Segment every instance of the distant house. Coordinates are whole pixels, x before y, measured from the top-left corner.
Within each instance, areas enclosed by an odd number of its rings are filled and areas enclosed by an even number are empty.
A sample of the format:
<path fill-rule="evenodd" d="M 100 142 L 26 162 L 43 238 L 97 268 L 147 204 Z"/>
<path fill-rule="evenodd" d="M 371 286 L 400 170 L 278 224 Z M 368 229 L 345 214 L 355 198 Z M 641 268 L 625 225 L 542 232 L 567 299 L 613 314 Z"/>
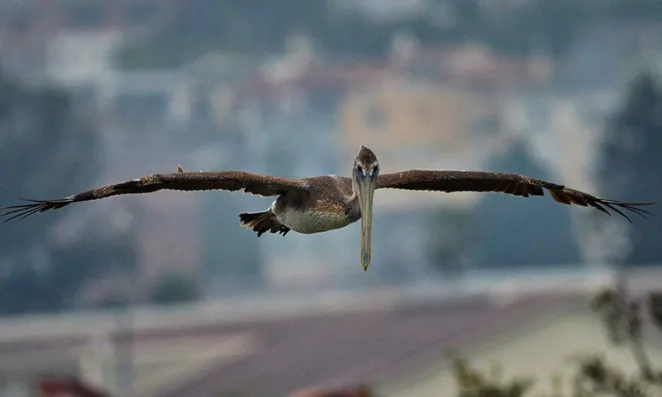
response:
<path fill-rule="evenodd" d="M 26 2 L 0 1 L 0 34 L 3 53 L 2 66 L 13 72 L 34 82 L 45 78 L 70 85 L 80 84 L 94 79 L 94 75 L 106 73 L 111 63 L 114 52 L 127 37 L 138 39 L 166 24 L 175 16 L 181 2 L 177 1 L 162 2 L 153 0 L 146 0 L 139 2 L 111 2 L 64 0 L 36 0 Z"/>

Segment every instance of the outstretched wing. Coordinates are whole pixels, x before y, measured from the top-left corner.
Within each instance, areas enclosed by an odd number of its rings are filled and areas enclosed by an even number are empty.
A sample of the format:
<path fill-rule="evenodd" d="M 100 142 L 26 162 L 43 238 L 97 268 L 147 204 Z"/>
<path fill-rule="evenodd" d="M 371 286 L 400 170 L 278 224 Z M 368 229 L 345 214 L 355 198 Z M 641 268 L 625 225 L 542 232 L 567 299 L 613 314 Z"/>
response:
<path fill-rule="evenodd" d="M 219 172 L 182 172 L 178 170 L 178 173 L 152 175 L 112 185 L 105 186 L 59 199 L 53 200 L 34 200 L 24 199 L 28 204 L 0 207 L 0 218 L 3 223 L 15 219 L 22 219 L 33 214 L 61 208 L 72 203 L 85 201 L 96 200 L 118 195 L 149 193 L 162 190 L 198 191 L 203 190 L 224 190 L 231 191 L 242 190 L 248 193 L 264 196 L 276 196 L 292 190 L 306 190 L 305 181 L 288 179 L 248 173 L 239 171 Z"/>
<path fill-rule="evenodd" d="M 530 178 L 523 175 L 487 172 L 410 170 L 401 172 L 381 175 L 377 177 L 377 189 L 384 188 L 452 192 L 499 192 L 524 197 L 544 195 L 544 189 L 548 190 L 553 199 L 562 204 L 570 205 L 591 206 L 611 216 L 610 210 L 621 215 L 631 222 L 630 218 L 621 210 L 630 211 L 643 217 L 651 213 L 638 207 L 655 204 L 651 202 L 640 203 L 619 201 L 604 199 L 554 183 Z"/>

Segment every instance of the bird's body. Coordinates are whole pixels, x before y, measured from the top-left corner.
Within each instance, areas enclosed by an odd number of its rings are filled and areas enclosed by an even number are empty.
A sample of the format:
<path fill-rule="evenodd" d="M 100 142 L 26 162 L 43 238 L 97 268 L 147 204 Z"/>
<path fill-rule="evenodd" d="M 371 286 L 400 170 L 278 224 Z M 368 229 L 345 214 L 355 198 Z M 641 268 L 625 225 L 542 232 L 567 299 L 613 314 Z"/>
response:
<path fill-rule="evenodd" d="M 396 189 L 453 192 L 465 191 L 480 192 L 499 192 L 522 197 L 543 196 L 546 189 L 555 201 L 563 204 L 593 207 L 609 215 L 611 210 L 630 220 L 623 209 L 642 216 L 650 213 L 638 207 L 653 204 L 618 201 L 601 198 L 557 184 L 520 175 L 487 172 L 455 171 L 412 170 L 380 175 L 377 158 L 371 150 L 362 146 L 355 160 L 351 177 L 331 175 L 297 179 L 290 179 L 255 174 L 238 171 L 216 172 L 184 172 L 180 165 L 176 173 L 166 174 L 157 174 L 95 189 L 55 200 L 27 200 L 31 203 L 0 208 L 0 216 L 5 221 L 24 218 L 35 213 L 58 209 L 75 202 L 95 200 L 117 195 L 147 193 L 163 190 L 198 191 L 203 190 L 222 190 L 233 191 L 242 190 L 247 193 L 276 198 L 265 212 L 239 214 L 241 225 L 250 228 L 260 236 L 267 232 L 285 235 L 291 230 L 303 234 L 314 234 L 342 228 L 361 219 L 362 228 L 361 260 L 365 270 L 370 263 L 371 249 L 372 202 L 375 189 Z"/>
<path fill-rule="evenodd" d="M 352 203 L 342 203 L 336 204 L 321 200 L 314 203 L 312 207 L 304 209 L 290 207 L 286 205 L 278 206 L 278 201 L 277 199 L 275 208 L 280 208 L 275 210 L 269 208 L 274 214 L 278 222 L 282 225 L 301 234 L 314 234 L 342 228 L 360 219 L 360 213 L 358 209 L 352 214 L 347 213 L 347 209 L 352 207 Z"/>
<path fill-rule="evenodd" d="M 278 223 L 296 232 L 303 234 L 311 234 L 324 232 L 345 227 L 361 219 L 361 213 L 357 195 L 353 195 L 351 182 L 351 178 L 329 175 L 302 179 L 302 183 L 307 189 L 301 192 L 288 192 L 278 197 L 272 204 L 268 211 L 272 213 Z"/>

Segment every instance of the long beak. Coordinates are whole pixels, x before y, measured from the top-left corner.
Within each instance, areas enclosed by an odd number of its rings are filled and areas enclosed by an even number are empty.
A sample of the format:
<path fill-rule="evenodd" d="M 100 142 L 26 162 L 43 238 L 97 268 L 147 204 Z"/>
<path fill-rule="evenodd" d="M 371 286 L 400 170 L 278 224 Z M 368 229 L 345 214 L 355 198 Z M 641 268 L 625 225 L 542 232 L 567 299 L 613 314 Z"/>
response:
<path fill-rule="evenodd" d="M 375 179 L 369 176 L 358 178 L 359 192 L 359 202 L 361 210 L 362 227 L 361 242 L 361 260 L 364 270 L 367 271 L 371 261 L 371 243 L 372 217 L 373 197 L 376 184 Z"/>

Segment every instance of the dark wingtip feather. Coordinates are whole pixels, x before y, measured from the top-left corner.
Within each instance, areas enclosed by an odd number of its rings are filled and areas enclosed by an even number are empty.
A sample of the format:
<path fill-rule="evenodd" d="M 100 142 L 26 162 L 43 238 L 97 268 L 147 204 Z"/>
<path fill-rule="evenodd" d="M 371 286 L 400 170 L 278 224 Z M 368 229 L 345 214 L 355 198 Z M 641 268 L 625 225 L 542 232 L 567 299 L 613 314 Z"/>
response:
<path fill-rule="evenodd" d="M 600 204 L 601 203 L 595 202 L 597 203 L 593 203 L 593 207 L 606 214 L 610 216 L 611 216 L 611 213 Z"/>
<path fill-rule="evenodd" d="M 653 216 L 653 214 L 649 211 L 638 207 L 657 204 L 654 202 L 627 202 L 603 199 L 596 199 L 591 203 L 593 207 L 598 209 L 611 215 L 608 210 L 603 207 L 606 207 L 612 211 L 616 212 L 627 220 L 632 223 L 631 219 L 623 210 L 629 211 L 645 219 L 649 216 Z"/>
<path fill-rule="evenodd" d="M 19 200 L 28 202 L 31 204 L 23 204 L 10 206 L 0 207 L 0 223 L 6 223 L 13 220 L 21 221 L 27 217 L 37 213 L 60 208 L 70 203 L 72 201 L 67 199 L 53 200 L 37 200 L 22 198 L 18 198 Z"/>

